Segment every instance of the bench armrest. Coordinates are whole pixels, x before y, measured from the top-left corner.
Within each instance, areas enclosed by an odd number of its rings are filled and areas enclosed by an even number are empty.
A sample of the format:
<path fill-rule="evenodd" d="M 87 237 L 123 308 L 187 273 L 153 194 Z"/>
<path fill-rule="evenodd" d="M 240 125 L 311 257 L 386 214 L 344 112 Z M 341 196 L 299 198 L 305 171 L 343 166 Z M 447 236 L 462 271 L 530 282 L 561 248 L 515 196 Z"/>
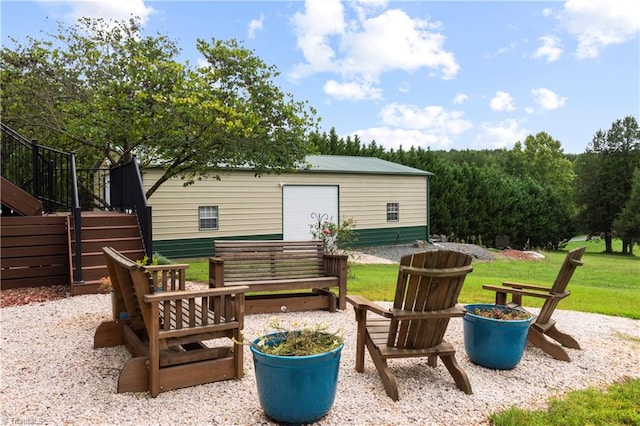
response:
<path fill-rule="evenodd" d="M 323 259 L 325 274 L 330 276 L 334 276 L 338 277 L 338 308 L 342 310 L 346 309 L 347 279 L 348 259 L 348 255 L 338 255 L 324 254 Z"/>

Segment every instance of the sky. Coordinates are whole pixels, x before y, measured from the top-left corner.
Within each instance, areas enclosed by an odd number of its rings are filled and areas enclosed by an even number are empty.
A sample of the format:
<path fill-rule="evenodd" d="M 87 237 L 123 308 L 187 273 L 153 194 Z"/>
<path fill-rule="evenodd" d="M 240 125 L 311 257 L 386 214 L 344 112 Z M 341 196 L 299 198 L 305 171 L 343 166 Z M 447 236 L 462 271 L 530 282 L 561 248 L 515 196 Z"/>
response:
<path fill-rule="evenodd" d="M 196 39 L 237 40 L 281 73 L 273 82 L 297 101 L 308 101 L 321 118 L 321 130 L 327 132 L 333 127 L 340 137 L 358 136 L 364 145 L 374 141 L 388 149 L 419 147 L 433 150 L 510 148 L 527 137 L 543 131 L 560 142 L 565 153 L 583 153 L 599 129 L 608 130 L 613 122 L 630 115 L 640 119 L 640 0 L 496 1 L 395 1 L 373 0 L 239 1 L 152 1 L 140 0 L 40 1 L 0 0 L 2 46 L 11 47 L 10 36 L 22 41 L 28 36 L 44 39 L 47 32 L 55 34 L 58 22 L 72 24 L 82 16 L 121 20 L 138 15 L 147 35 L 162 33 L 177 41 L 182 50 L 179 60 L 197 65 L 204 59 L 196 50 Z"/>

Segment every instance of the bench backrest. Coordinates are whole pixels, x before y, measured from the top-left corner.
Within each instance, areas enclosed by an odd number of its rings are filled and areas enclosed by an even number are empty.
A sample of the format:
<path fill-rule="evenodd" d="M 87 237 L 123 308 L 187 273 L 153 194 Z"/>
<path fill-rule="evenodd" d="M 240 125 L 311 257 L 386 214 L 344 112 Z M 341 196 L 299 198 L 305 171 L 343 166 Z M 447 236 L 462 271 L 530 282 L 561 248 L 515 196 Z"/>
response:
<path fill-rule="evenodd" d="M 323 256 L 324 252 L 322 241 L 317 240 L 305 241 L 264 241 L 228 241 L 220 240 L 215 242 L 215 257 L 224 259 L 224 282 L 253 280 L 285 279 L 319 277 L 326 276 Z"/>

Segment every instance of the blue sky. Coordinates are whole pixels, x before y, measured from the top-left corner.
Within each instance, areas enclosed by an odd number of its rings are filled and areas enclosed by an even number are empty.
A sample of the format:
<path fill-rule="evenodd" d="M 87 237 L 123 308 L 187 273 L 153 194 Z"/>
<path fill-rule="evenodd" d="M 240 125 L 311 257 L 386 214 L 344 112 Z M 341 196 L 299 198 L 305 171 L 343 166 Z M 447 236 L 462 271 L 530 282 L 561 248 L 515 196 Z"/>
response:
<path fill-rule="evenodd" d="M 195 48 L 196 39 L 236 39 L 282 73 L 275 83 L 297 100 L 307 100 L 318 112 L 324 132 L 334 127 L 340 136 L 358 135 L 365 144 L 372 140 L 388 148 L 419 146 L 433 150 L 513 148 L 514 143 L 544 130 L 560 142 L 566 153 L 583 153 L 597 129 L 609 130 L 612 122 L 630 115 L 640 117 L 640 2 L 636 0 L 576 0 L 548 2 L 538 1 L 385 1 L 381 0 L 233 1 L 155 1 L 131 0 L 59 1 L 1 1 L 2 44 L 12 46 L 8 38 L 41 37 L 40 30 L 55 31 L 57 21 L 72 23 L 80 16 L 124 19 L 132 15 L 140 16 L 147 34 L 163 33 L 180 43 L 183 59 L 195 65 L 201 60 Z"/>

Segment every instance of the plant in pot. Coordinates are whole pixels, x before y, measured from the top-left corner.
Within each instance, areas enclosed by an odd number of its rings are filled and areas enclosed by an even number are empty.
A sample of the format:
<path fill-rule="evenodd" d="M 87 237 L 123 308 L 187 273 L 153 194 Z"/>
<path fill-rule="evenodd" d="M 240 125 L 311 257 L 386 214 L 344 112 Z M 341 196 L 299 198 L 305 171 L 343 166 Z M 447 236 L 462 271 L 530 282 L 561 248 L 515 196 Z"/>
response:
<path fill-rule="evenodd" d="M 463 318 L 463 327 L 465 350 L 470 359 L 477 364 L 491 369 L 504 370 L 513 369 L 522 359 L 526 344 L 529 327 L 533 317 L 530 313 L 521 309 L 510 308 L 502 305 L 486 304 L 471 304 L 465 306 L 466 312 Z"/>
<path fill-rule="evenodd" d="M 263 409 L 268 416 L 281 423 L 312 423 L 325 416 L 333 404 L 335 397 L 341 352 L 344 345 L 341 332 L 330 333 L 326 325 L 302 326 L 295 324 L 291 328 L 282 326 L 278 320 L 271 320 L 268 327 L 272 331 L 262 335 L 251 342 L 250 347 L 253 356 L 259 400 Z"/>

